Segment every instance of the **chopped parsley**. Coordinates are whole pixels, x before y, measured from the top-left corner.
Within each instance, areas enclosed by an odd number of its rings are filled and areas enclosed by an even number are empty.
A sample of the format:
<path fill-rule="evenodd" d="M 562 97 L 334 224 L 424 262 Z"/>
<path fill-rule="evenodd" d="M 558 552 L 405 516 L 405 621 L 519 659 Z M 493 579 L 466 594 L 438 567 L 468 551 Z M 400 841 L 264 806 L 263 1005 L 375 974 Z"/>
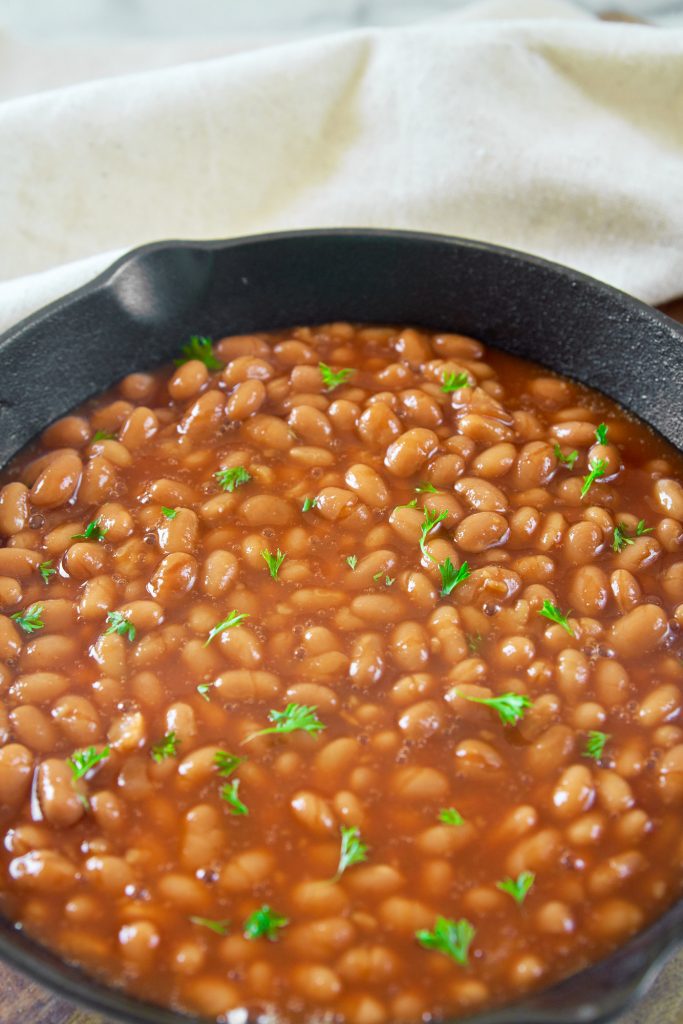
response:
<path fill-rule="evenodd" d="M 480 633 L 475 634 L 467 633 L 466 638 L 467 645 L 470 652 L 475 655 L 479 652 L 483 639 Z"/>
<path fill-rule="evenodd" d="M 583 484 L 580 495 L 582 499 L 587 494 L 595 480 L 603 476 L 607 465 L 606 461 L 602 459 L 597 459 L 589 464 L 589 473 L 583 478 Z"/>
<path fill-rule="evenodd" d="M 218 750 L 214 756 L 214 764 L 218 770 L 219 777 L 227 778 L 244 762 L 245 758 L 237 756 L 222 750 Z"/>
<path fill-rule="evenodd" d="M 442 808 L 439 813 L 438 818 L 441 823 L 451 826 L 460 826 L 464 824 L 464 819 L 454 806 L 447 808 Z"/>
<path fill-rule="evenodd" d="M 355 570 L 358 562 L 358 559 L 356 555 L 350 555 L 345 558 L 347 564 L 353 572 Z"/>
<path fill-rule="evenodd" d="M 233 779 L 232 781 L 223 785 L 220 790 L 220 798 L 229 805 L 231 814 L 239 816 L 245 816 L 249 814 L 248 809 L 239 797 L 238 792 L 240 784 L 240 779 Z"/>
<path fill-rule="evenodd" d="M 542 607 L 538 610 L 538 614 L 561 626 L 570 636 L 575 637 L 575 634 L 568 621 L 568 617 L 571 613 L 570 609 L 565 616 L 562 614 L 559 608 L 547 600 L 544 600 Z"/>
<path fill-rule="evenodd" d="M 269 720 L 275 724 L 271 726 L 250 734 L 243 742 L 247 743 L 258 736 L 272 734 L 284 734 L 296 731 L 304 731 L 313 735 L 322 731 L 327 727 L 318 719 L 316 706 L 308 706 L 290 702 L 283 711 L 271 710 L 268 715 Z"/>
<path fill-rule="evenodd" d="M 579 456 L 578 451 L 574 450 L 567 455 L 564 455 L 561 450 L 559 444 L 554 444 L 554 452 L 555 456 L 559 462 L 568 466 L 570 470 L 572 469 Z"/>
<path fill-rule="evenodd" d="M 30 634 L 44 628 L 44 623 L 41 618 L 44 610 L 43 606 L 37 603 L 33 603 L 24 610 L 25 611 L 13 613 L 10 617 L 25 633 Z"/>
<path fill-rule="evenodd" d="M 135 639 L 136 633 L 136 627 L 119 611 L 116 611 L 107 613 L 106 620 L 110 624 L 104 635 L 117 634 L 123 636 L 127 636 L 131 642 Z"/>
<path fill-rule="evenodd" d="M 117 440 L 117 435 L 113 433 L 103 430 L 99 430 L 94 433 L 90 443 L 95 443 L 100 441 L 109 440 Z"/>
<path fill-rule="evenodd" d="M 306 497 L 304 500 L 301 511 L 305 513 L 312 509 L 317 507 L 318 501 L 317 497 L 312 498 Z"/>
<path fill-rule="evenodd" d="M 174 361 L 177 367 L 192 360 L 200 360 L 210 370 L 219 370 L 223 369 L 223 364 L 213 354 L 211 339 L 204 336 L 192 335 L 188 343 L 180 347 L 182 355 Z"/>
<path fill-rule="evenodd" d="M 331 367 L 320 361 L 319 368 L 323 383 L 328 391 L 331 391 L 342 385 L 348 381 L 355 371 L 349 368 L 345 368 L 335 372 Z"/>
<path fill-rule="evenodd" d="M 99 752 L 92 746 L 84 750 L 74 752 L 68 760 L 71 768 L 74 781 L 82 779 L 96 764 L 110 756 L 110 747 L 106 746 Z"/>
<path fill-rule="evenodd" d="M 438 569 L 442 580 L 441 596 L 448 596 L 458 584 L 465 581 L 470 577 L 471 573 L 468 562 L 464 561 L 460 567 L 456 570 L 448 556 L 444 561 L 438 564 Z"/>
<path fill-rule="evenodd" d="M 276 554 L 274 556 L 269 550 L 265 549 L 261 552 L 261 556 L 265 561 L 271 576 L 273 579 L 277 579 L 279 570 L 286 557 L 286 554 L 282 553 L 278 547 Z"/>
<path fill-rule="evenodd" d="M 588 732 L 585 748 L 582 752 L 582 756 L 590 758 L 598 761 L 602 758 L 605 746 L 611 736 L 603 732 L 594 730 Z"/>
<path fill-rule="evenodd" d="M 533 705 L 532 700 L 526 695 L 509 692 L 497 697 L 487 698 L 479 698 L 456 691 L 459 696 L 470 701 L 490 707 L 498 713 L 501 721 L 505 725 L 514 725 L 523 718 L 525 711 Z"/>
<path fill-rule="evenodd" d="M 162 514 L 166 519 L 171 520 L 175 519 L 178 513 L 178 509 L 174 509 L 164 506 L 162 506 L 161 510 Z"/>
<path fill-rule="evenodd" d="M 439 493 L 437 488 L 430 482 L 422 482 L 415 487 L 416 493 Z"/>
<path fill-rule="evenodd" d="M 428 509 L 424 509 L 424 520 L 421 526 L 421 535 L 419 545 L 422 553 L 425 557 L 434 562 L 436 561 L 430 553 L 426 550 L 425 546 L 429 533 L 440 523 L 446 519 L 448 515 L 447 511 L 436 512 Z"/>
<path fill-rule="evenodd" d="M 160 763 L 169 757 L 176 756 L 179 740 L 174 732 L 166 733 L 160 743 L 153 746 L 151 750 L 151 756 L 155 762 Z"/>
<path fill-rule="evenodd" d="M 253 940 L 264 937 L 271 941 L 277 940 L 279 930 L 286 926 L 289 922 L 287 918 L 274 912 L 268 905 L 264 905 L 252 913 L 245 922 L 243 934 L 246 939 Z"/>
<path fill-rule="evenodd" d="M 595 431 L 596 440 L 600 444 L 604 446 L 608 444 L 607 437 L 608 426 L 604 422 L 599 424 Z"/>
<path fill-rule="evenodd" d="M 230 925 L 230 921 L 226 919 L 222 920 L 216 920 L 198 916 L 190 916 L 189 921 L 195 925 L 207 928 L 220 936 L 226 936 Z"/>
<path fill-rule="evenodd" d="M 634 544 L 634 539 L 627 534 L 627 527 L 622 523 L 618 523 L 613 530 L 613 541 L 612 546 L 614 551 L 618 553 L 626 546 Z M 652 529 L 645 526 L 645 521 L 642 519 L 637 522 L 635 533 L 636 537 L 651 533 Z"/>
<path fill-rule="evenodd" d="M 457 373 L 451 372 L 444 375 L 441 387 L 442 392 L 449 393 L 459 390 L 462 388 L 470 386 L 470 381 L 469 376 L 465 371 Z"/>
<path fill-rule="evenodd" d="M 368 846 L 360 840 L 360 830 L 356 827 L 348 827 L 342 825 L 340 829 L 341 835 L 341 844 L 340 855 L 337 870 L 332 880 L 334 882 L 338 881 L 346 869 L 356 864 L 362 863 L 367 860 Z"/>
<path fill-rule="evenodd" d="M 496 883 L 496 888 L 512 897 L 519 906 L 523 903 L 535 880 L 535 876 L 534 872 L 528 871 L 522 871 L 518 876 L 516 880 L 509 877 Z"/>
<path fill-rule="evenodd" d="M 217 624 L 210 630 L 209 635 L 203 646 L 206 647 L 218 635 L 228 629 L 241 625 L 244 620 L 249 617 L 249 613 L 240 613 L 236 610 L 232 610 L 226 618 Z"/>
<path fill-rule="evenodd" d="M 206 701 L 209 702 L 210 700 L 210 689 L 215 685 L 212 681 L 211 683 L 205 683 L 199 684 L 196 688 L 197 693 Z"/>
<path fill-rule="evenodd" d="M 232 493 L 236 488 L 249 482 L 252 478 L 248 471 L 242 466 L 238 466 L 219 470 L 213 474 L 222 490 Z"/>
<path fill-rule="evenodd" d="M 425 930 L 418 930 L 415 934 L 418 941 L 423 948 L 440 952 L 454 960 L 458 964 L 464 967 L 468 962 L 469 948 L 476 932 L 472 924 L 466 919 L 453 920 L 438 916 L 433 931 Z"/>
<path fill-rule="evenodd" d="M 108 527 L 101 528 L 99 527 L 100 519 L 99 517 L 87 524 L 83 533 L 71 536 L 71 539 L 93 540 L 98 541 L 103 540 L 108 530 Z"/>
<path fill-rule="evenodd" d="M 39 564 L 38 570 L 44 582 L 48 583 L 51 576 L 55 574 L 57 570 L 53 568 L 53 560 L 49 560 Z"/>

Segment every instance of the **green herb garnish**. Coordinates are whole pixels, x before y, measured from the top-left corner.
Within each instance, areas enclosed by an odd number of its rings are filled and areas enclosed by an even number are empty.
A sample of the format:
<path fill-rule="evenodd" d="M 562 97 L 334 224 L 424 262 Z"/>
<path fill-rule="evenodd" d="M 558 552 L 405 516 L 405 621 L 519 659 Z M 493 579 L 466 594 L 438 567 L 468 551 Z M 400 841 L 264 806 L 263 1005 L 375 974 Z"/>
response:
<path fill-rule="evenodd" d="M 599 424 L 595 431 L 595 435 L 598 443 L 602 445 L 607 445 L 607 433 L 608 429 L 606 424 L 604 422 Z"/>
<path fill-rule="evenodd" d="M 264 550 L 260 553 L 267 565 L 271 576 L 273 579 L 277 579 L 279 570 L 286 557 L 286 554 L 282 553 L 278 547 L 276 554 L 274 555 L 268 550 Z"/>
<path fill-rule="evenodd" d="M 232 493 L 236 488 L 249 482 L 252 478 L 246 469 L 242 466 L 238 466 L 219 470 L 213 474 L 222 490 Z"/>
<path fill-rule="evenodd" d="M 216 684 L 212 683 L 205 683 L 199 684 L 196 688 L 197 693 L 206 701 L 209 702 L 210 700 L 210 695 L 209 695 L 211 688 Z"/>
<path fill-rule="evenodd" d="M 430 482 L 422 482 L 415 487 L 415 491 L 418 493 L 439 493 L 437 488 Z"/>
<path fill-rule="evenodd" d="M 38 569 L 43 581 L 47 584 L 51 576 L 55 574 L 57 570 L 52 568 L 53 560 L 43 562 L 39 565 Z"/>
<path fill-rule="evenodd" d="M 600 731 L 589 731 L 587 735 L 586 745 L 581 755 L 599 761 L 603 754 L 605 745 L 610 738 L 610 735 Z"/>
<path fill-rule="evenodd" d="M 457 810 L 456 808 L 451 807 L 449 808 L 442 808 L 439 813 L 438 818 L 441 823 L 452 826 L 460 826 L 464 824 L 464 819 Z"/>
<path fill-rule="evenodd" d="M 394 511 L 401 508 L 416 508 L 418 504 L 418 498 L 414 498 L 406 503 L 395 506 L 393 510 Z"/>
<path fill-rule="evenodd" d="M 202 336 L 192 335 L 189 342 L 181 347 L 182 356 L 174 361 L 176 366 L 180 366 L 189 361 L 194 360 L 200 360 L 210 370 L 219 370 L 223 369 L 223 365 L 214 355 L 212 349 L 212 342 L 210 338 Z"/>
<path fill-rule="evenodd" d="M 283 711 L 271 710 L 268 716 L 269 720 L 274 723 L 273 726 L 262 729 L 250 734 L 243 742 L 249 742 L 258 736 L 273 734 L 284 734 L 296 731 L 304 731 L 313 735 L 327 728 L 318 718 L 316 712 L 318 707 L 290 703 Z"/>
<path fill-rule="evenodd" d="M 458 695 L 469 701 L 488 706 L 498 713 L 502 723 L 506 725 L 514 725 L 523 718 L 525 711 L 533 705 L 532 700 L 526 695 L 509 692 L 497 697 L 489 698 L 479 698 L 456 691 Z"/>
<path fill-rule="evenodd" d="M 304 500 L 301 511 L 305 513 L 312 509 L 317 507 L 317 503 L 318 501 L 317 497 L 312 498 L 306 497 Z"/>
<path fill-rule="evenodd" d="M 113 433 L 102 430 L 97 430 L 94 434 L 91 440 L 91 443 L 95 443 L 99 441 L 110 440 L 117 440 L 117 435 Z"/>
<path fill-rule="evenodd" d="M 597 459 L 593 462 L 589 463 L 589 473 L 583 478 L 583 484 L 580 495 L 582 499 L 587 494 L 595 480 L 604 475 L 607 464 L 605 460 L 601 459 Z"/>
<path fill-rule="evenodd" d="M 134 625 L 119 611 L 116 611 L 107 613 L 106 621 L 110 623 L 109 628 L 105 631 L 105 635 L 116 634 L 123 636 L 127 636 L 131 642 L 135 639 L 136 629 Z"/>
<path fill-rule="evenodd" d="M 467 919 L 453 920 L 439 916 L 436 921 L 433 931 L 425 930 L 418 930 L 415 934 L 420 945 L 427 949 L 440 952 L 448 956 L 461 966 L 468 964 L 468 956 L 469 948 L 476 932 L 472 924 Z"/>
<path fill-rule="evenodd" d="M 351 555 L 346 557 L 346 562 L 352 571 L 356 568 L 358 560 L 357 555 Z"/>
<path fill-rule="evenodd" d="M 103 540 L 108 530 L 108 527 L 100 528 L 99 524 L 100 520 L 99 517 L 97 519 L 90 522 L 86 527 L 83 533 L 71 536 L 71 539 L 93 540 L 98 541 Z"/>
<path fill-rule="evenodd" d="M 518 876 L 516 880 L 509 877 L 496 883 L 496 888 L 512 897 L 519 906 L 523 903 L 535 880 L 535 876 L 534 872 L 528 871 L 522 871 Z"/>
<path fill-rule="evenodd" d="M 228 629 L 238 626 L 249 617 L 249 613 L 240 613 L 233 609 L 226 618 L 217 624 L 210 630 L 209 635 L 203 646 L 205 647 L 218 635 Z"/>
<path fill-rule="evenodd" d="M 35 603 L 26 608 L 23 612 L 19 612 L 13 613 L 10 617 L 25 633 L 30 634 L 44 628 L 44 623 L 41 618 L 44 610 L 42 605 Z"/>
<path fill-rule="evenodd" d="M 178 513 L 178 509 L 174 509 L 164 506 L 162 506 L 161 510 L 163 515 L 166 519 L 171 520 L 175 519 Z"/>
<path fill-rule="evenodd" d="M 471 573 L 468 562 L 464 561 L 460 567 L 456 570 L 448 556 L 444 561 L 438 564 L 438 569 L 442 580 L 441 596 L 448 596 L 458 584 L 466 580 L 470 577 Z"/>
<path fill-rule="evenodd" d="M 190 916 L 189 921 L 194 924 L 208 929 L 221 936 L 227 935 L 230 923 L 227 919 L 221 920 L 217 920 L 196 916 Z"/>
<path fill-rule="evenodd" d="M 290 922 L 287 918 L 272 911 L 268 905 L 264 905 L 252 913 L 245 922 L 243 934 L 246 939 L 251 940 L 264 937 L 272 941 L 278 940 L 278 931 Z"/>
<path fill-rule="evenodd" d="M 99 753 L 96 748 L 91 746 L 85 750 L 74 752 L 68 760 L 71 768 L 74 781 L 82 779 L 96 764 L 105 759 L 110 755 L 110 747 L 106 746 Z"/>
<path fill-rule="evenodd" d="M 151 756 L 155 762 L 160 763 L 169 757 L 175 756 L 180 742 L 174 731 L 165 734 L 161 742 L 153 746 L 151 750 Z"/>
<path fill-rule="evenodd" d="M 575 634 L 568 621 L 568 617 L 571 613 L 570 609 L 565 616 L 562 614 L 559 608 L 547 600 L 544 600 L 542 607 L 538 610 L 538 614 L 548 619 L 561 626 L 570 636 L 575 637 Z"/>
<path fill-rule="evenodd" d="M 564 455 L 561 450 L 559 444 L 554 444 L 554 454 L 559 462 L 567 465 L 571 471 L 579 456 L 578 451 L 574 450 L 567 455 Z"/>
<path fill-rule="evenodd" d="M 467 645 L 470 652 L 475 655 L 479 652 L 483 639 L 481 634 L 476 634 L 466 633 L 466 639 Z"/>
<path fill-rule="evenodd" d="M 249 815 L 248 809 L 239 797 L 238 792 L 240 784 L 240 779 L 235 779 L 230 782 L 223 785 L 220 790 L 220 798 L 226 802 L 230 807 L 230 813 L 238 816 Z"/>
<path fill-rule="evenodd" d="M 441 387 L 442 392 L 449 393 L 459 390 L 464 387 L 470 386 L 469 376 L 465 371 L 457 373 L 451 372 L 444 375 Z"/>
<path fill-rule="evenodd" d="M 218 750 L 214 756 L 214 763 L 218 771 L 220 777 L 227 778 L 243 763 L 245 759 L 222 750 Z"/>
<path fill-rule="evenodd" d="M 447 511 L 436 512 L 428 509 L 424 509 L 424 520 L 421 526 L 421 535 L 419 545 L 423 555 L 433 562 L 436 561 L 430 553 L 426 550 L 425 545 L 429 534 L 438 524 L 446 519 L 448 515 Z"/>
<path fill-rule="evenodd" d="M 336 372 L 326 364 L 320 361 L 319 368 L 323 383 L 328 391 L 331 391 L 343 384 L 352 376 L 355 371 L 348 368 L 342 369 Z"/>
<path fill-rule="evenodd" d="M 634 544 L 634 539 L 627 534 L 627 528 L 623 523 L 619 523 L 614 527 L 613 534 L 613 550 L 618 553 L 626 546 Z M 641 536 L 651 532 L 653 528 L 649 528 L 645 526 L 645 521 L 642 519 L 637 522 L 635 533 L 636 537 Z"/>
<path fill-rule="evenodd" d="M 342 825 L 340 829 L 341 835 L 341 844 L 340 855 L 337 870 L 331 881 L 335 882 L 340 879 L 346 869 L 356 864 L 367 861 L 368 846 L 360 840 L 360 830 L 356 827 L 347 827 Z"/>

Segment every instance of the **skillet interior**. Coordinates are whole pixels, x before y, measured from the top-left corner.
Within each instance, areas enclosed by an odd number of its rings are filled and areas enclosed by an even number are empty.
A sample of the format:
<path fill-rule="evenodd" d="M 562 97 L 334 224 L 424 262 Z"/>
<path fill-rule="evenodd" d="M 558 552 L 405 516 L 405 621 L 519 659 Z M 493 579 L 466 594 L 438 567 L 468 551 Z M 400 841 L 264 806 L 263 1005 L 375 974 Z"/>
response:
<path fill-rule="evenodd" d="M 299 232 L 223 242 L 165 242 L 137 249 L 92 283 L 45 308 L 0 337 L 0 466 L 49 422 L 130 372 L 168 360 L 191 332 L 213 336 L 341 319 L 416 324 L 465 333 L 600 389 L 643 419 L 678 447 L 683 449 L 683 328 L 651 308 L 607 286 L 568 269 L 502 248 L 432 234 L 352 230 Z M 650 985 L 664 961 L 683 940 L 683 900 L 611 957 L 558 985 L 507 1008 L 470 1019 L 478 1024 L 595 1024 L 608 1021 Z M 132 1024 L 179 1024 L 189 1018 L 141 1003 L 96 983 L 0 922 L 0 956 L 70 998 Z"/>

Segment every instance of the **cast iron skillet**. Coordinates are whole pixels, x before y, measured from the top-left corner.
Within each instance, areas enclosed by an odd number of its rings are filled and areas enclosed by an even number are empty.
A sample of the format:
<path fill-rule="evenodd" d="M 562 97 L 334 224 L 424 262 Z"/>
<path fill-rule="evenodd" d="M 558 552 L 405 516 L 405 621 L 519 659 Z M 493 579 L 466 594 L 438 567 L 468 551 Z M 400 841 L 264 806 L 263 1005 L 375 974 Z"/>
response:
<path fill-rule="evenodd" d="M 129 372 L 167 361 L 191 332 L 213 336 L 335 320 L 408 323 L 466 333 L 600 389 L 646 421 L 679 448 L 683 448 L 683 328 L 635 299 L 571 270 L 516 252 L 476 242 L 428 234 L 350 229 L 298 232 L 215 242 L 161 242 L 133 251 L 88 285 L 43 309 L 0 337 L 0 466 L 51 421 Z M 683 899 L 654 924 L 608 958 L 523 1002 L 470 1019 L 480 1024 L 605 1024 L 647 990 L 667 959 L 683 942 Z M 62 995 L 129 1024 L 187 1024 L 187 1017 L 132 999 L 89 978 L 36 945 L 5 922 L 0 922 L 0 957 Z"/>

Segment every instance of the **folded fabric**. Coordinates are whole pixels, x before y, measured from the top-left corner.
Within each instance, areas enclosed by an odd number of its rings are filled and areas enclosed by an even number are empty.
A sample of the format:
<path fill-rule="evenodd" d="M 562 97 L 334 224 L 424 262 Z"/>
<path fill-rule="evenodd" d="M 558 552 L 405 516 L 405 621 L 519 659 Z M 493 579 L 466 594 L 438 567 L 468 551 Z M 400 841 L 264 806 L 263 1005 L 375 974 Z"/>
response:
<path fill-rule="evenodd" d="M 349 225 L 408 228 L 450 233 L 508 245 L 566 263 L 655 303 L 683 293 L 683 31 L 599 22 L 567 5 L 549 0 L 493 3 L 409 28 L 356 31 L 143 73 L 93 81 L 0 104 L 0 329 L 90 277 L 131 246 L 165 238 L 218 238 L 290 228 Z"/>

